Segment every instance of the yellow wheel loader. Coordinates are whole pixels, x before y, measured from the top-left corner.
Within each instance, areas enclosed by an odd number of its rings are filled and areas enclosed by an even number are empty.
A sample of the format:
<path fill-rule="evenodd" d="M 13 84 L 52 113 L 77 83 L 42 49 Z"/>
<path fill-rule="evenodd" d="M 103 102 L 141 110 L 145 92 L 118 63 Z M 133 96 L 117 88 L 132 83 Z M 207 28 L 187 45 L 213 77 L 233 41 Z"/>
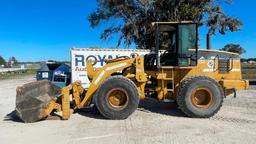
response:
<path fill-rule="evenodd" d="M 249 85 L 248 81 L 242 79 L 241 74 L 240 58 L 238 54 L 228 52 L 211 50 L 202 50 L 198 49 L 198 31 L 197 24 L 192 22 L 155 22 L 151 24 L 155 31 L 155 43 L 152 47 L 150 53 L 144 56 L 138 56 L 133 58 L 125 57 L 120 57 L 116 59 L 109 59 L 105 61 L 106 65 L 98 69 L 93 68 L 95 61 L 87 59 L 87 69 L 88 77 L 91 83 L 88 89 L 84 90 L 79 81 L 61 89 L 55 87 L 47 81 L 35 82 L 17 88 L 16 111 L 18 116 L 25 122 L 34 122 L 49 116 L 54 113 L 59 112 L 63 119 L 69 119 L 71 112 L 70 108 L 76 110 L 83 108 L 92 102 L 94 103 L 101 114 L 108 119 L 125 119 L 131 115 L 139 105 L 139 101 L 148 97 L 154 98 L 160 101 L 175 100 L 179 108 L 189 117 L 202 118 L 207 118 L 213 116 L 221 107 L 225 97 L 239 90 L 247 89 Z"/>

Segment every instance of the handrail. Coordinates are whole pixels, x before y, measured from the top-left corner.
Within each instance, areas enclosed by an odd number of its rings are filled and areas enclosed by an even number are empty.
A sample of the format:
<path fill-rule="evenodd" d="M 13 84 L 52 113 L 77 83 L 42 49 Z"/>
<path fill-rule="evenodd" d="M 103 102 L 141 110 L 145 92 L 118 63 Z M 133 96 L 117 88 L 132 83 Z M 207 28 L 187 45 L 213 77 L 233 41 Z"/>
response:
<path fill-rule="evenodd" d="M 234 66 L 233 59 L 231 56 L 229 59 L 229 63 L 231 61 L 231 69 L 230 67 L 229 70 L 230 72 L 232 70 Z M 229 64 L 229 65 L 230 65 L 230 64 Z"/>
<path fill-rule="evenodd" d="M 218 61 L 219 64 L 219 55 L 216 55 L 214 59 L 214 67 L 213 68 L 214 72 L 218 71 L 218 68 L 215 69 L 216 65 L 216 57 Z"/>

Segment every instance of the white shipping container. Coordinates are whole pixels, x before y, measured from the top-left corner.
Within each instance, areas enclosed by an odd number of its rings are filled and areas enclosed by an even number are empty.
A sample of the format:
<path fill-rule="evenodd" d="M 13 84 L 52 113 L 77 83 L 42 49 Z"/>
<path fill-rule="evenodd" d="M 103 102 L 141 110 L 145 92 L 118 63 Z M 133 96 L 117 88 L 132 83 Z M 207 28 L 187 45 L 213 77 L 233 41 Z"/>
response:
<path fill-rule="evenodd" d="M 89 78 L 88 80 L 87 74 L 86 61 L 88 57 L 92 58 L 97 60 L 97 62 L 94 66 L 94 68 L 99 68 L 106 64 L 105 63 L 104 60 L 107 59 L 111 59 L 116 58 L 122 56 L 127 56 L 131 57 L 133 55 L 139 55 L 141 56 L 146 54 L 149 53 L 149 50 L 145 50 L 127 49 L 100 49 L 82 48 L 72 48 L 71 50 L 71 54 L 72 82 L 79 80 L 81 81 L 84 88 L 86 89 L 89 87 L 90 83 Z"/>

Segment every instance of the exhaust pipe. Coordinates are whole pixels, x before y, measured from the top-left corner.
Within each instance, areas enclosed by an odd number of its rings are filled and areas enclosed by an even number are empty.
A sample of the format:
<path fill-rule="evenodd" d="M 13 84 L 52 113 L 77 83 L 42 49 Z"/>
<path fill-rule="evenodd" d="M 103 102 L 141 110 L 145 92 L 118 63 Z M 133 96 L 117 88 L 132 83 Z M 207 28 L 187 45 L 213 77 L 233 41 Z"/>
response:
<path fill-rule="evenodd" d="M 206 42 L 207 46 L 207 48 L 206 46 L 207 50 L 210 50 L 211 48 L 211 34 L 207 33 L 207 44 Z"/>

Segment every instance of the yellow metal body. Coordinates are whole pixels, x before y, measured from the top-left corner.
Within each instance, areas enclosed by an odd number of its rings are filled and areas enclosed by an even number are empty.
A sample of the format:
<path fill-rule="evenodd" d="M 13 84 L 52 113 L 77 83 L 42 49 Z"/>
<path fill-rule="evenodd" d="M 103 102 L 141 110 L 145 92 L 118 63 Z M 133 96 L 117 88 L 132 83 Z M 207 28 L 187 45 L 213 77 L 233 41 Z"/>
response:
<path fill-rule="evenodd" d="M 144 57 L 138 57 L 134 58 L 120 58 L 112 60 L 106 60 L 106 65 L 99 69 L 94 69 L 91 61 L 87 60 L 87 72 L 88 76 L 91 81 L 91 85 L 89 87 L 86 92 L 82 87 L 80 82 L 76 82 L 62 89 L 62 103 L 60 104 L 52 101 L 42 114 L 48 116 L 53 109 L 57 109 L 58 111 L 62 111 L 62 119 L 69 119 L 70 115 L 70 96 L 72 96 L 74 103 L 74 109 L 80 109 L 86 106 L 93 96 L 101 84 L 109 77 L 114 74 L 121 74 L 132 80 L 136 84 L 139 94 L 140 99 L 144 99 L 150 91 L 156 91 L 158 95 L 157 96 L 158 100 L 172 99 L 176 99 L 177 90 L 183 80 L 190 77 L 195 76 L 206 76 L 211 78 L 217 81 L 222 87 L 226 95 L 233 93 L 238 90 L 248 89 L 249 85 L 248 81 L 242 79 L 241 70 L 240 59 L 234 59 L 229 63 L 232 65 L 232 69 L 226 73 L 220 73 L 217 69 L 218 59 L 199 59 L 197 65 L 197 66 L 186 67 L 162 66 L 157 68 L 159 69 L 152 71 L 146 71 L 144 68 Z M 147 81 L 148 83 L 150 78 L 155 78 L 157 81 L 157 86 L 153 88 L 146 88 Z M 210 68 L 208 67 L 210 62 L 212 64 Z M 171 88 L 168 88 L 168 85 L 171 85 Z"/>
<path fill-rule="evenodd" d="M 152 71 L 146 72 L 157 79 L 159 84 L 156 88 L 157 94 L 158 92 L 158 98 L 159 100 L 168 99 L 175 99 L 175 94 L 178 87 L 182 80 L 193 76 L 206 76 L 218 81 L 225 91 L 226 95 L 230 94 L 229 89 L 233 89 L 237 90 L 248 89 L 249 85 L 248 81 L 242 79 L 240 65 L 240 60 L 234 60 L 233 63 L 233 70 L 232 70 L 228 73 L 220 73 L 216 70 L 211 68 L 208 68 L 207 64 L 213 60 L 199 60 L 198 65 L 194 67 L 159 67 L 158 71 Z M 174 85 L 172 90 L 170 90 L 166 87 L 169 83 Z"/>
<path fill-rule="evenodd" d="M 57 101 L 51 100 L 49 104 L 42 110 L 41 114 L 40 114 L 42 118 L 49 116 L 53 110 L 57 110 L 58 112 L 62 112 L 62 119 L 65 120 L 69 119 L 71 114 L 71 104 L 70 100 L 72 97 L 72 101 L 74 101 L 73 105 L 73 109 L 76 110 L 80 104 L 81 103 L 81 99 L 80 96 L 82 96 L 85 92 L 84 88 L 82 87 L 81 82 L 77 81 L 77 82 L 71 84 L 63 88 L 62 89 L 60 100 L 62 101 Z"/>
<path fill-rule="evenodd" d="M 62 111 L 61 105 L 57 103 L 53 100 L 52 99 L 49 103 L 40 114 L 41 118 L 44 118 L 50 115 L 53 110 L 57 110 L 58 112 Z"/>

